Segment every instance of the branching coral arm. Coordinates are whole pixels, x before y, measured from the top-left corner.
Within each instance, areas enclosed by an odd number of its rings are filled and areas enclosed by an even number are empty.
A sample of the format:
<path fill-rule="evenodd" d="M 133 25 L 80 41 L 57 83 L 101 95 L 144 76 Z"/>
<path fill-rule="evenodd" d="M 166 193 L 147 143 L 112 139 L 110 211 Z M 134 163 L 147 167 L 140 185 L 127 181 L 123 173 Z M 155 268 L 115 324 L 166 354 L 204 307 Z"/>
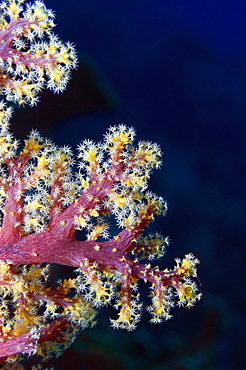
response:
<path fill-rule="evenodd" d="M 78 148 L 78 161 L 79 171 L 76 176 L 71 169 L 74 162 L 70 148 L 58 148 L 35 132 L 28 139 L 22 152 L 16 156 L 11 146 L 13 142 L 2 139 L 2 144 L 10 148 L 6 159 L 7 167 L 4 174 L 4 184 L 5 194 L 3 194 L 4 214 L 0 237 L 2 241 L 0 251 L 0 258 L 15 265 L 26 264 L 37 264 L 45 262 L 63 264 L 78 268 L 82 276 L 77 282 L 77 289 L 87 291 L 87 299 L 97 306 L 112 301 L 113 297 L 118 297 L 116 305 L 120 310 L 119 319 L 111 321 L 115 327 L 134 328 L 139 318 L 140 304 L 138 295 L 131 293 L 136 291 L 135 284 L 138 279 L 151 283 L 153 302 L 149 310 L 153 317 L 152 321 L 157 322 L 170 317 L 169 310 L 174 305 L 172 295 L 175 289 L 179 298 L 178 303 L 190 306 L 199 298 L 198 288 L 193 279 L 196 275 L 196 266 L 199 261 L 189 254 L 171 271 L 163 271 L 141 262 L 142 257 L 152 259 L 163 255 L 168 239 L 158 235 L 142 236 L 144 229 L 158 214 L 165 214 L 167 206 L 163 199 L 150 192 L 146 191 L 148 178 L 152 170 L 160 166 L 160 148 L 155 144 L 147 142 L 139 142 L 135 147 L 133 143 L 134 131 L 123 124 L 109 129 L 103 142 L 96 144 L 86 139 Z M 124 229 L 110 239 L 108 230 L 109 226 L 106 220 L 109 215 L 114 217 L 119 227 Z M 83 230 L 85 240 L 76 240 L 76 230 Z M 11 239 L 6 238 L 5 225 L 10 225 Z M 20 196 L 16 197 L 17 189 Z M 22 218 L 18 219 L 20 212 Z"/>
<path fill-rule="evenodd" d="M 60 92 L 65 89 L 72 69 L 76 67 L 77 63 L 77 57 L 73 45 L 69 43 L 64 43 L 56 36 L 51 32 L 54 27 L 54 13 L 45 7 L 44 3 L 38 0 L 32 4 L 28 4 L 22 0 L 7 0 L 1 3 L 0 10 L 0 92 L 6 95 L 7 100 L 13 101 L 21 105 L 26 104 L 35 105 L 38 101 L 38 94 L 45 86 L 55 92 Z"/>

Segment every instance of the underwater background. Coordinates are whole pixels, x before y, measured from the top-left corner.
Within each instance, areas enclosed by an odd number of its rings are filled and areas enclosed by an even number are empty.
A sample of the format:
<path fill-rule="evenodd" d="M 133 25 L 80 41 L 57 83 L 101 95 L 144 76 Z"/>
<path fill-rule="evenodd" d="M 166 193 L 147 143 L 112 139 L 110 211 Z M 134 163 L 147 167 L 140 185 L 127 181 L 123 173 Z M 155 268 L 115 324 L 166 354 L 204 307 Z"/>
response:
<path fill-rule="evenodd" d="M 245 294 L 246 165 L 245 158 L 246 124 L 246 1 L 186 0 L 44 0 L 47 6 L 55 11 L 57 26 L 55 30 L 62 40 L 75 42 L 81 66 L 74 73 L 67 91 L 63 95 L 54 96 L 49 92 L 43 93 L 41 103 L 35 108 L 19 109 L 14 115 L 13 131 L 18 138 L 24 138 L 32 127 L 36 127 L 46 136 L 50 137 L 58 144 L 69 144 L 74 148 L 83 139 L 101 140 L 105 131 L 110 125 L 122 122 L 136 128 L 138 140 L 158 141 L 164 153 L 162 168 L 152 174 L 149 188 L 166 199 L 169 205 L 167 216 L 156 220 L 152 228 L 170 236 L 172 242 L 159 266 L 172 268 L 174 259 L 192 251 L 200 260 L 199 274 L 203 299 L 191 310 L 174 308 L 172 319 L 160 325 L 153 326 L 148 323 L 149 315 L 145 313 L 136 331 L 130 333 L 110 328 L 108 318 L 116 314 L 110 307 L 99 311 L 97 327 L 83 331 L 68 351 L 58 360 L 50 363 L 55 369 L 86 370 L 194 370 L 242 370 L 246 368 L 245 351 L 245 331 L 246 327 L 245 310 Z"/>

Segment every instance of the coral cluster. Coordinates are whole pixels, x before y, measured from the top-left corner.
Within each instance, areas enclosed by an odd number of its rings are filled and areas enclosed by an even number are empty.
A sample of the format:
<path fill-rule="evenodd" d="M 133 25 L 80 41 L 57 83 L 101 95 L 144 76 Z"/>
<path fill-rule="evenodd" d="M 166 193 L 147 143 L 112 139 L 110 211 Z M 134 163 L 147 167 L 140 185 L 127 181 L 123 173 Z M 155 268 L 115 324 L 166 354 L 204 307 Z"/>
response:
<path fill-rule="evenodd" d="M 26 104 L 35 105 L 38 101 L 38 94 L 45 86 L 55 92 L 60 92 L 65 89 L 70 75 L 70 71 L 76 66 L 77 62 L 76 54 L 73 46 L 70 42 L 64 43 L 56 36 L 51 32 L 54 27 L 54 13 L 50 10 L 46 8 L 43 2 L 38 0 L 31 4 L 26 3 L 24 0 L 7 0 L 0 3 L 0 92 L 6 95 L 7 100 L 16 102 L 19 104 Z"/>
<path fill-rule="evenodd" d="M 86 140 L 79 145 L 77 160 L 73 158 L 71 150 L 67 146 L 59 148 L 33 130 L 20 152 L 16 139 L 12 137 L 8 127 L 10 108 L 5 109 L 2 103 L 0 113 L 0 141 L 1 175 L 0 179 L 2 223 L 0 233 L 1 283 L 2 306 L 0 310 L 2 319 L 2 335 L 3 351 L 0 342 L 0 354 L 6 354 L 5 345 L 9 342 L 10 354 L 32 352 L 42 355 L 46 358 L 60 353 L 54 343 L 70 341 L 77 326 L 84 327 L 94 321 L 95 309 L 109 303 L 119 310 L 118 319 L 111 319 L 112 327 L 133 330 L 140 318 L 142 306 L 137 285 L 139 279 L 150 283 L 152 302 L 148 309 L 152 317 L 151 321 L 156 324 L 170 317 L 170 309 L 176 302 L 180 305 L 192 306 L 200 296 L 197 286 L 193 279 L 196 275 L 196 267 L 198 260 L 191 254 L 185 256 L 183 260 L 177 260 L 174 269 L 161 271 L 158 267 L 151 267 L 151 261 L 163 255 L 168 239 L 158 234 L 142 235 L 145 228 L 157 215 L 165 213 L 167 206 L 164 200 L 147 190 L 147 182 L 152 169 L 160 167 L 160 148 L 155 144 L 142 141 L 133 146 L 134 130 L 123 125 L 111 127 L 100 144 Z M 55 263 L 76 267 L 78 275 L 75 279 L 64 280 L 55 290 L 47 286 L 48 267 L 43 263 Z M 114 224 L 113 216 L 119 229 L 114 235 L 110 234 L 109 223 Z M 75 162 L 79 168 L 77 172 L 72 169 Z M 79 229 L 81 234 L 79 241 L 76 234 Z"/>
<path fill-rule="evenodd" d="M 144 230 L 157 215 L 165 214 L 167 205 L 164 199 L 147 190 L 150 173 L 161 166 L 161 151 L 157 144 L 143 141 L 134 144 L 135 130 L 122 125 L 110 127 L 100 143 L 84 140 L 78 147 L 77 157 L 68 146 L 59 147 L 33 130 L 22 146 L 13 136 L 9 128 L 11 109 L 1 102 L 0 107 L 0 213 L 1 217 L 0 246 L 0 363 L 17 363 L 27 355 L 36 355 L 45 360 L 60 355 L 74 338 L 78 330 L 94 324 L 97 309 L 106 304 L 112 304 L 118 312 L 118 318 L 111 319 L 111 327 L 133 330 L 140 319 L 142 308 L 138 284 L 141 280 L 150 285 L 150 303 L 146 310 L 151 314 L 151 322 L 158 323 L 171 317 L 170 309 L 176 304 L 191 307 L 201 296 L 195 280 L 198 260 L 190 253 L 181 260 L 177 258 L 175 268 L 162 270 L 153 265 L 153 261 L 163 256 L 168 239 L 160 234 L 144 234 Z M 71 68 L 76 65 L 76 56 L 70 44 L 64 45 L 50 33 L 53 23 L 53 13 L 47 10 L 42 2 L 37 1 L 32 5 L 26 5 L 20 0 L 9 0 L 1 4 L 0 51 L 1 60 L 0 83 L 7 98 L 16 102 L 34 104 L 38 93 L 47 80 L 47 86 L 56 91 L 64 89 Z M 53 287 L 48 281 L 50 269 L 52 263 L 74 267 L 77 276 L 62 280 Z M 48 41 L 33 42 L 35 38 L 43 38 L 46 34 Z"/>

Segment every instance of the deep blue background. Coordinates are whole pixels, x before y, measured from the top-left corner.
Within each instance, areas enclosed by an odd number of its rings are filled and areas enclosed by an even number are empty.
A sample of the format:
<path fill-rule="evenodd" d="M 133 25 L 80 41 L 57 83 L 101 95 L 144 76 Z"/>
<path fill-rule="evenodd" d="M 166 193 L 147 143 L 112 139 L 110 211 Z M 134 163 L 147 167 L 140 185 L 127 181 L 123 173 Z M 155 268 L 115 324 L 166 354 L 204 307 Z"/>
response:
<path fill-rule="evenodd" d="M 122 369 L 126 370 L 165 369 L 183 370 L 204 369 L 233 370 L 246 368 L 243 350 L 245 343 L 245 183 L 246 172 L 245 159 L 246 117 L 246 1 L 212 0 L 151 0 L 68 0 L 46 0 L 46 5 L 56 11 L 56 32 L 64 40 L 74 41 L 78 51 L 81 65 L 91 76 L 90 82 L 82 92 L 82 100 L 94 95 L 94 89 L 104 97 L 104 103 L 99 105 L 92 98 L 90 109 L 81 109 L 58 118 L 56 123 L 44 132 L 60 144 L 75 145 L 84 138 L 100 140 L 108 125 L 122 122 L 135 127 L 139 138 L 158 142 L 164 151 L 164 166 L 153 174 L 150 188 L 168 200 L 169 210 L 167 217 L 157 221 L 156 228 L 171 237 L 172 242 L 161 265 L 171 267 L 174 258 L 190 251 L 200 258 L 199 274 L 202 284 L 203 300 L 192 310 L 174 309 L 174 319 L 159 326 L 149 325 L 145 316 L 135 333 L 127 333 L 110 329 L 108 323 L 108 310 L 99 314 L 98 328 L 86 330 L 60 360 L 57 369 Z M 72 94 L 68 96 L 62 104 L 69 105 L 78 92 L 76 85 Z M 44 106 L 43 113 L 48 121 L 53 106 Z"/>

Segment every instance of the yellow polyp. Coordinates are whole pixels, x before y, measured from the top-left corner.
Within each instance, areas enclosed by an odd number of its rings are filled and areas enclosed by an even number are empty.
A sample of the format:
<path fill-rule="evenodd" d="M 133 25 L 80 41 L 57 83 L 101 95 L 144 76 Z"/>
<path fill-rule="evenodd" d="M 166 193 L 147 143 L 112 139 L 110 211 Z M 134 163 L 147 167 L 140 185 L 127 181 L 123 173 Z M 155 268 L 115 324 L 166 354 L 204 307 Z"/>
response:
<path fill-rule="evenodd" d="M 163 316 L 165 312 L 163 302 L 158 302 L 158 304 L 156 304 L 155 308 L 155 312 L 156 316 L 160 317 L 164 317 Z"/>
<path fill-rule="evenodd" d="M 105 227 L 104 225 L 96 225 L 89 235 L 87 239 L 90 240 L 95 240 L 102 235 L 103 232 Z"/>
<path fill-rule="evenodd" d="M 99 215 L 98 211 L 94 209 L 93 208 L 90 212 L 90 216 L 94 217 L 98 217 Z"/>
<path fill-rule="evenodd" d="M 9 15 L 15 17 L 13 16 L 18 16 L 21 11 L 22 10 L 20 6 L 19 7 L 15 1 L 11 1 L 8 6 L 8 9 Z"/>
<path fill-rule="evenodd" d="M 26 146 L 25 144 L 24 152 L 33 152 L 37 151 L 42 148 L 42 144 L 41 146 L 36 140 L 31 140 L 31 139 L 27 141 L 26 142 Z"/>
<path fill-rule="evenodd" d="M 20 335 L 28 333 L 30 330 L 30 326 L 33 326 L 34 322 L 36 321 L 35 318 L 28 314 L 25 310 L 21 310 L 21 311 L 19 314 L 19 319 L 16 323 L 13 330 L 15 335 L 16 336 L 20 336 Z M 39 320 L 38 316 L 37 319 Z"/>
<path fill-rule="evenodd" d="M 4 278 L 5 274 L 7 274 L 7 273 L 10 269 L 10 265 L 2 261 L 0 261 L 0 277 Z"/>
<path fill-rule="evenodd" d="M 97 150 L 91 149 L 89 149 L 86 154 L 86 159 L 88 162 L 92 162 L 95 161 L 95 160 L 97 156 Z"/>
<path fill-rule="evenodd" d="M 126 304 L 123 303 L 123 304 L 118 315 L 119 316 L 117 320 L 116 321 L 123 324 L 130 325 L 132 313 L 132 310 L 130 306 Z"/>
<path fill-rule="evenodd" d="M 64 294 L 66 294 L 71 290 L 69 289 L 74 288 L 76 287 L 76 283 L 75 283 L 74 279 L 69 278 L 71 279 L 66 279 L 62 282 L 61 287 L 63 291 Z"/>
<path fill-rule="evenodd" d="M 79 227 L 83 228 L 84 226 L 85 228 L 88 222 L 87 219 L 81 216 L 75 216 L 74 220 L 76 225 Z"/>
<path fill-rule="evenodd" d="M 47 17 L 47 15 L 44 11 L 44 8 L 42 6 L 36 5 L 34 9 L 34 17 L 37 18 L 38 18 L 39 22 L 40 22 L 44 21 Z"/>
<path fill-rule="evenodd" d="M 185 258 L 182 262 L 181 270 L 182 269 L 184 271 L 191 270 L 193 267 L 192 262 L 190 260 L 186 259 Z"/>
<path fill-rule="evenodd" d="M 122 197 L 118 196 L 116 196 L 115 201 L 118 206 L 123 207 L 125 205 L 126 201 L 126 199 Z"/>
<path fill-rule="evenodd" d="M 4 138 L 0 138 L 0 152 L 4 153 L 8 153 L 11 146 L 11 144 L 7 142 L 6 143 L 6 138 L 2 137 Z"/>

